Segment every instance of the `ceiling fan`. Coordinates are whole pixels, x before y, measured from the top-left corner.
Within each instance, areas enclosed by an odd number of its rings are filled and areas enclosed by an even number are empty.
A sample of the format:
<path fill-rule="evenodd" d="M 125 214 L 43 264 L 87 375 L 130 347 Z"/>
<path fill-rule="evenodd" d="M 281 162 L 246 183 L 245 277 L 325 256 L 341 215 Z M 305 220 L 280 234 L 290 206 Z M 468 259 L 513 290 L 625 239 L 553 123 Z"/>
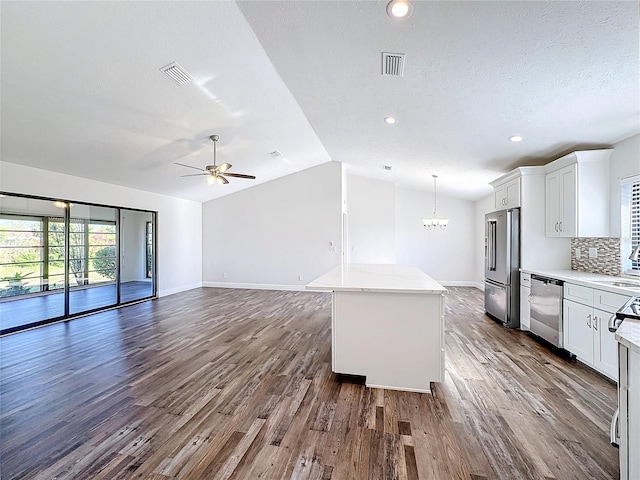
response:
<path fill-rule="evenodd" d="M 207 176 L 206 183 L 210 185 L 217 184 L 228 184 L 229 182 L 226 177 L 231 177 L 251 179 L 255 179 L 255 176 L 243 174 L 226 172 L 233 166 L 227 162 L 220 165 L 216 165 L 216 146 L 219 136 L 217 135 L 211 135 L 209 138 L 213 141 L 214 145 L 213 165 L 208 165 L 203 169 L 180 163 L 174 162 L 177 166 L 178 165 L 198 170 L 205 173 L 183 175 L 180 177 L 203 176 Z"/>

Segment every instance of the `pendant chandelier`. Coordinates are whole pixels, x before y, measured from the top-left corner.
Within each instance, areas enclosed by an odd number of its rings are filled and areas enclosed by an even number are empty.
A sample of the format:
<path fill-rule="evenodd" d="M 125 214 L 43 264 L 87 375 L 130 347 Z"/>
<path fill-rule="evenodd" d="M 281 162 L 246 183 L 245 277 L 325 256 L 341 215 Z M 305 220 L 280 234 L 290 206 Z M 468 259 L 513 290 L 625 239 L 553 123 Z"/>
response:
<path fill-rule="evenodd" d="M 437 213 L 437 181 L 438 175 L 432 175 L 434 180 L 434 207 L 433 218 L 429 219 L 423 219 L 423 225 L 426 230 L 442 230 L 446 229 L 449 219 L 442 219 L 438 218 Z"/>

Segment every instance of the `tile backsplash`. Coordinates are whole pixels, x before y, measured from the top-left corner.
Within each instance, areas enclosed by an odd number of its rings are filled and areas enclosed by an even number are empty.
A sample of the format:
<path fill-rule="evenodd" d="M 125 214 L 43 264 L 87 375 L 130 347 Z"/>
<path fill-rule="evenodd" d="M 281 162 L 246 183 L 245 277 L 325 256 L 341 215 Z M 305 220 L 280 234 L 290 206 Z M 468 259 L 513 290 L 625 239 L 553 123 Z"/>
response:
<path fill-rule="evenodd" d="M 620 238 L 597 237 L 595 238 L 571 238 L 571 269 L 573 270 L 617 276 L 621 274 L 620 243 Z M 597 257 L 590 256 L 590 248 L 592 254 L 596 248 L 597 253 Z M 577 253 L 578 249 L 580 254 L 578 258 Z"/>

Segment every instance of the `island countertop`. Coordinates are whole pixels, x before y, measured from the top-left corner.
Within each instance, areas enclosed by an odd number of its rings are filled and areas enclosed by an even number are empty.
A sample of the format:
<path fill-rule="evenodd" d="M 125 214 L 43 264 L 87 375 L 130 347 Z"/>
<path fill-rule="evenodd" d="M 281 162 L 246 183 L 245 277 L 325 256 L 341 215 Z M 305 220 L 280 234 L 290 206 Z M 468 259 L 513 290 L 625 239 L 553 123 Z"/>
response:
<path fill-rule="evenodd" d="M 382 292 L 416 293 L 435 294 L 443 294 L 447 292 L 445 288 L 415 266 L 388 264 L 346 264 L 339 265 L 305 286 L 307 290 L 336 291 Z"/>

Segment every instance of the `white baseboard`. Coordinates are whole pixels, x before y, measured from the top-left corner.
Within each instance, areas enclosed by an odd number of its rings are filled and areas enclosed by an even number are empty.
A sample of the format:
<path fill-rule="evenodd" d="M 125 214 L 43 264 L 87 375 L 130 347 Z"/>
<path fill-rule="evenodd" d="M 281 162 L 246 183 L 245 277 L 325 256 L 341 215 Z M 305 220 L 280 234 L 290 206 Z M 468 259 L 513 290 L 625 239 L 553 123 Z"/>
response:
<path fill-rule="evenodd" d="M 216 282 L 203 282 L 202 287 L 229 288 L 247 289 L 270 290 L 276 290 L 299 291 L 306 291 L 305 285 L 268 284 L 248 283 Z"/>
<path fill-rule="evenodd" d="M 159 290 L 158 293 L 158 297 L 163 297 L 174 294 L 197 288 L 201 288 L 204 284 L 200 283 L 195 283 L 181 286 L 169 289 Z"/>

